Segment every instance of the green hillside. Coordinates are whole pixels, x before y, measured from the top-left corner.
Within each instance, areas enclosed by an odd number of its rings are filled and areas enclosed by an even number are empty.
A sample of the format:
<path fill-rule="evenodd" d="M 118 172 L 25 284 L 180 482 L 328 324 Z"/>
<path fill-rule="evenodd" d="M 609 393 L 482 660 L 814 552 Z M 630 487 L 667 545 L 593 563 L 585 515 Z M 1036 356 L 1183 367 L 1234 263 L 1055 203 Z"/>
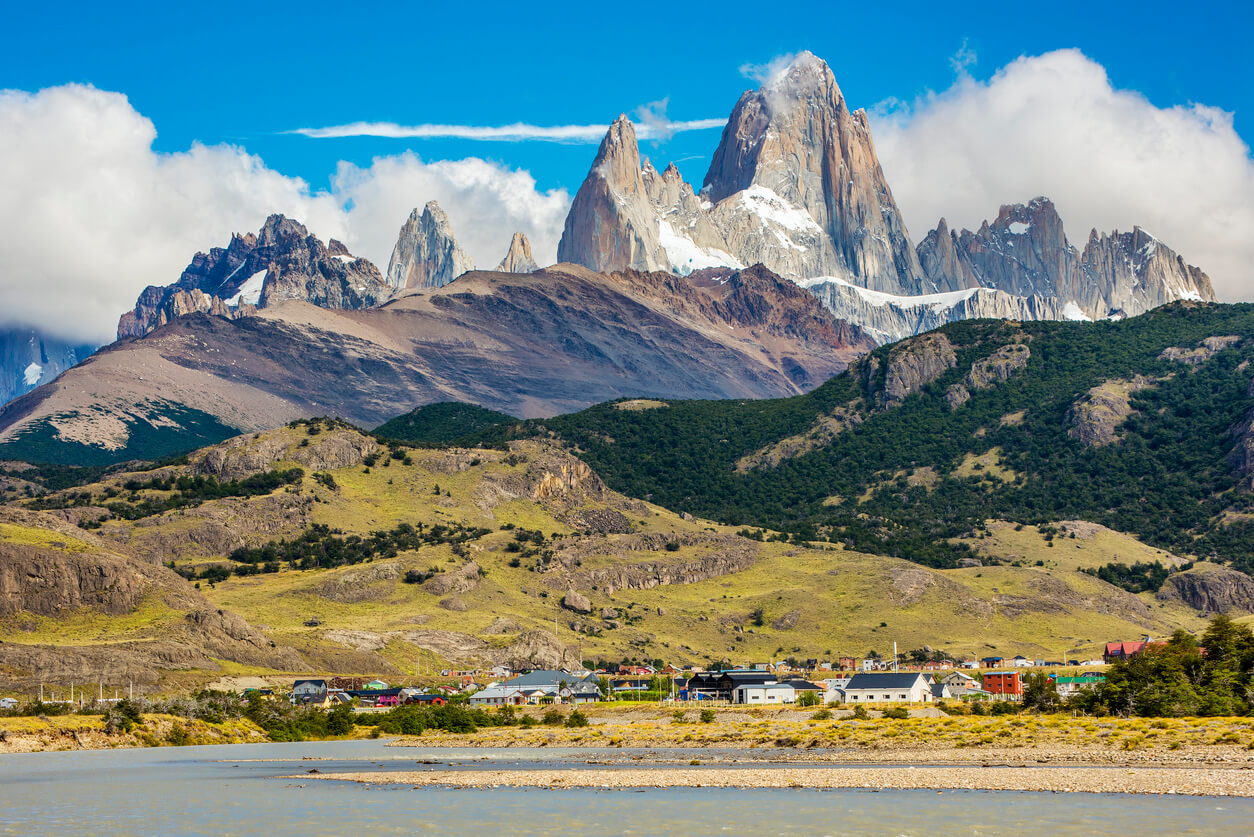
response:
<path fill-rule="evenodd" d="M 419 407 L 412 411 L 392 419 L 379 426 L 374 432 L 377 437 L 409 443 L 424 444 L 448 444 L 500 424 L 518 422 L 513 416 L 476 405 L 458 402 L 443 402 Z"/>
<path fill-rule="evenodd" d="M 1249 390 L 1254 376 L 1254 306 L 1175 304 L 1126 321 L 1093 323 L 967 321 L 936 331 L 953 346 L 953 367 L 890 409 L 882 406 L 893 378 L 928 360 L 928 336 L 885 347 L 810 394 L 776 401 L 656 402 L 652 409 L 626 409 L 612 402 L 570 415 L 484 431 L 480 441 L 497 444 L 511 435 L 556 433 L 617 490 L 672 508 L 736 525 L 763 526 L 939 567 L 952 566 L 970 550 L 959 538 L 978 535 L 988 518 L 1034 525 L 1079 518 L 1120 530 L 1182 555 L 1214 556 L 1248 572 L 1254 568 L 1254 506 L 1231 456 L 1239 444 L 1234 429 L 1254 406 Z M 971 376 L 974 363 L 1012 353 L 1015 346 L 1028 346 L 1027 365 L 981 387 L 966 386 L 970 399 L 953 408 L 944 396 Z M 1077 410 L 1114 437 L 1096 446 L 1078 439 Z M 1106 397 L 1125 398 L 1129 416 L 1106 415 Z M 1202 340 L 1230 336 L 1210 352 Z"/>

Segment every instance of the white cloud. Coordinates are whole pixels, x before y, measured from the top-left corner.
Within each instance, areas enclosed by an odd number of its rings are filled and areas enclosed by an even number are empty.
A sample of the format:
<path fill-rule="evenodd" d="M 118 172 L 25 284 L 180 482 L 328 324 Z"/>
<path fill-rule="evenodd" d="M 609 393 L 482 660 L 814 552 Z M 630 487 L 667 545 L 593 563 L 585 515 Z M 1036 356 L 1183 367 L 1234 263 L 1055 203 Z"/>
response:
<path fill-rule="evenodd" d="M 452 161 L 425 162 L 409 151 L 400 155 L 376 158 L 367 169 L 342 162 L 332 184 L 337 197 L 351 206 L 347 245 L 385 270 L 399 230 L 413 208 L 421 208 L 428 200 L 437 200 L 447 214 L 458 242 L 481 268 L 493 269 L 505 255 L 513 232 L 522 231 L 529 237 L 537 263 L 552 265 L 571 197 L 565 190 L 538 191 L 531 173 L 475 158 Z"/>
<path fill-rule="evenodd" d="M 173 283 L 195 252 L 226 245 L 232 232 L 257 231 L 269 213 L 280 212 L 301 221 L 323 240 L 335 236 L 385 270 L 398 230 L 412 208 L 437 199 L 449 215 L 459 240 L 481 266 L 493 267 L 504 255 L 512 232 L 520 229 L 531 238 L 538 261 L 552 263 L 570 197 L 562 190 L 539 193 L 529 173 L 476 159 L 425 163 L 411 153 L 377 159 L 366 169 L 341 163 L 331 192 L 313 192 L 305 182 L 267 168 L 261 159 L 237 147 L 193 145 L 186 153 L 154 153 L 155 125 L 132 107 L 124 95 L 78 84 L 38 92 L 0 91 L 0 271 L 0 326 L 33 326 L 52 336 L 105 343 L 112 340 L 119 314 L 131 308 L 143 287 Z"/>
<path fill-rule="evenodd" d="M 124 95 L 77 84 L 35 92 L 0 91 L 0 236 L 0 325 L 31 325 L 57 337 L 104 342 L 111 340 L 119 314 L 132 307 L 143 286 L 173 282 L 196 251 L 227 242 L 232 231 L 257 230 L 269 212 L 289 213 L 328 235 L 342 235 L 346 229 L 343 214 L 330 196 L 311 194 L 305 182 L 267 169 L 260 159 L 232 146 L 195 146 L 183 153 L 157 154 L 150 147 L 157 133 L 152 123 L 133 109 Z"/>
<path fill-rule="evenodd" d="M 944 215 L 952 227 L 977 228 L 982 220 L 994 216 L 999 206 L 1046 194 L 1055 201 L 1071 241 L 1082 248 L 1091 228 L 1130 230 L 1134 223 L 1147 229 L 1210 275 L 1221 300 L 1254 300 L 1254 270 L 1254 166 L 1249 147 L 1234 130 L 1231 113 L 1199 104 L 1159 108 L 1137 92 L 1114 89 L 1103 67 L 1076 50 L 1063 50 L 1014 61 L 983 82 L 965 74 L 971 56 L 963 55 L 956 84 L 942 93 L 926 95 L 908 107 L 884 105 L 873 115 L 873 132 L 883 168 L 914 237 L 921 238 Z"/>
<path fill-rule="evenodd" d="M 563 143 L 599 143 L 607 131 L 607 124 L 549 126 L 539 126 L 522 123 L 499 126 L 481 126 L 426 124 L 408 126 L 387 122 L 356 122 L 343 125 L 314 128 L 300 128 L 287 132 L 318 139 L 353 137 L 410 138 L 449 138 L 470 140 L 514 142 L 529 141 L 543 141 Z M 639 139 L 664 139 L 677 132 L 720 128 L 726 123 L 726 119 L 706 119 L 683 121 L 663 121 L 653 120 L 639 127 L 638 135 Z M 651 103 L 646 109 L 659 103 Z"/>

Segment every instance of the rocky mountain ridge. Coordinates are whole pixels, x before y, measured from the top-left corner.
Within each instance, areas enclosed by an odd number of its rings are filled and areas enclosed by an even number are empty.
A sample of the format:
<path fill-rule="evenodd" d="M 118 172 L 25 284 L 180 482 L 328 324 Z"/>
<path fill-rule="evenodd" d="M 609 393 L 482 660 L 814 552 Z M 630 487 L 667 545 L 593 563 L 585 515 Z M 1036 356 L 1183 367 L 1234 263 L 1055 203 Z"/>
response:
<path fill-rule="evenodd" d="M 104 462 L 163 455 L 221 439 L 239 430 L 260 430 L 309 415 L 336 415 L 370 427 L 421 404 L 448 401 L 475 403 L 517 416 L 553 415 L 617 397 L 754 398 L 797 393 L 816 387 L 874 344 L 861 330 L 833 318 L 811 294 L 759 267 L 727 275 L 682 277 L 667 272 L 598 274 L 571 264 L 528 273 L 471 272 L 443 288 L 408 292 L 372 310 L 327 309 L 296 299 L 258 309 L 253 316 L 228 318 L 196 313 L 176 318 L 143 337 L 113 344 L 56 381 L 0 408 L 0 458 Z"/>
<path fill-rule="evenodd" d="M 955 320 L 972 317 L 1016 319 L 1100 319 L 1135 315 L 1176 299 L 1214 301 L 1210 279 L 1140 227 L 1128 233 L 1092 231 L 1082 251 L 1067 241 L 1058 212 L 1046 197 L 1002 207 L 996 219 L 975 231 L 952 232 L 944 219 L 914 247 L 877 158 L 865 111 L 850 111 L 828 65 L 808 52 L 758 89 L 745 92 L 733 110 L 699 192 L 686 183 L 673 163 L 660 173 L 640 154 L 632 122 L 622 115 L 610 126 L 566 219 L 558 257 L 597 270 L 668 270 L 683 273 L 706 268 L 760 264 L 815 291 L 835 315 L 864 327 L 882 343 L 900 339 Z"/>
<path fill-rule="evenodd" d="M 90 356 L 96 347 L 89 345 L 75 345 L 67 341 L 46 336 L 36 329 L 12 327 L 0 330 L 0 405 L 53 380 L 61 373 Z"/>
<path fill-rule="evenodd" d="M 296 220 L 271 214 L 258 234 L 235 234 L 226 248 L 213 248 L 207 253 L 197 253 L 176 282 L 165 287 L 149 286 L 140 295 L 133 310 L 122 315 L 118 327 L 118 339 L 142 336 L 178 317 L 193 313 L 207 313 L 230 320 L 287 300 L 301 300 L 326 308 L 360 309 L 372 307 L 386 300 L 392 293 L 375 266 L 365 259 L 352 256 L 344 245 L 332 238 L 326 246 Z"/>

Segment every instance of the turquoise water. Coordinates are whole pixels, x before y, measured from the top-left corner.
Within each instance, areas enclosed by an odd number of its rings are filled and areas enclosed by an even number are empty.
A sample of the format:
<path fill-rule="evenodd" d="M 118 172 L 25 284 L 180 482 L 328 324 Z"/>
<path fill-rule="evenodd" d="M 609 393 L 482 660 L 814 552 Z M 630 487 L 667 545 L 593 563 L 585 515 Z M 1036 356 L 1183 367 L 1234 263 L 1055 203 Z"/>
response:
<path fill-rule="evenodd" d="M 1112 834 L 1247 834 L 1254 830 L 1254 799 L 957 791 L 654 789 L 646 790 L 444 789 L 280 779 L 316 768 L 322 773 L 424 769 L 459 770 L 505 767 L 579 767 L 598 754 L 587 751 L 512 750 L 494 752 L 486 761 L 484 750 L 386 748 L 379 740 L 0 755 L 0 833 L 187 834 L 417 834 L 534 835 L 585 832 L 599 835 L 808 834 L 973 835 L 1010 834 L 1091 835 Z"/>

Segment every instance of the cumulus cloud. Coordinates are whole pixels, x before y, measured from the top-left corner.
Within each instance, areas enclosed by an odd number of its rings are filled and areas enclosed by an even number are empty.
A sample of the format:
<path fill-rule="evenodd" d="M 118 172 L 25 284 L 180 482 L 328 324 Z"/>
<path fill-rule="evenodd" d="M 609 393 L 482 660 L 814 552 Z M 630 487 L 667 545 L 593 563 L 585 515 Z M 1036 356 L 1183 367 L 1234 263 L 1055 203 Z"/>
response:
<path fill-rule="evenodd" d="M 1076 50 L 1063 50 L 1013 61 L 985 81 L 967 75 L 973 57 L 965 50 L 954 63 L 959 77 L 947 91 L 927 95 L 910 104 L 886 103 L 872 113 L 872 127 L 883 168 L 914 237 L 920 238 L 944 215 L 952 226 L 973 228 L 995 215 L 1000 205 L 1046 195 L 1055 201 L 1071 241 L 1082 248 L 1091 228 L 1105 231 L 1142 226 L 1210 275 L 1221 300 L 1254 300 L 1254 186 L 1254 166 L 1249 147 L 1235 131 L 1231 114 L 1202 103 L 1159 108 L 1135 91 L 1115 89 L 1103 67 Z"/>
<path fill-rule="evenodd" d="M 445 208 L 462 243 L 479 265 L 494 266 L 503 257 L 513 231 L 522 230 L 532 239 L 537 261 L 553 261 L 569 197 L 563 190 L 540 193 L 529 173 L 477 159 L 426 162 L 411 154 L 378 158 L 367 169 L 341 163 L 330 192 L 313 190 L 301 179 L 281 175 L 239 147 L 195 145 L 181 153 L 157 153 L 151 148 L 157 129 L 120 94 L 74 84 L 36 92 L 0 91 L 0 227 L 0 327 L 25 326 L 74 341 L 109 343 L 120 313 L 131 308 L 143 286 L 173 283 L 195 252 L 226 244 L 232 232 L 257 231 L 270 213 L 279 212 L 299 220 L 324 240 L 334 236 L 385 270 L 397 232 L 411 209 L 435 198 Z"/>
<path fill-rule="evenodd" d="M 437 200 L 448 216 L 457 240 L 480 268 L 494 268 L 506 254 L 512 233 L 519 230 L 529 237 L 537 263 L 548 264 L 555 262 L 557 246 L 571 198 L 564 189 L 540 192 L 531 173 L 476 158 L 425 162 L 410 151 L 399 155 L 375 158 L 367 169 L 341 162 L 332 185 L 336 196 L 351 207 L 347 245 L 385 270 L 400 227 L 413 208 L 421 208 L 428 200 Z"/>
<path fill-rule="evenodd" d="M 195 251 L 227 240 L 232 231 L 258 229 L 269 211 L 289 213 L 331 236 L 346 232 L 343 214 L 331 196 L 312 194 L 304 182 L 267 169 L 260 159 L 232 146 L 194 146 L 184 153 L 158 154 L 150 149 L 157 131 L 122 95 L 76 84 L 36 92 L 0 91 L 0 225 L 0 325 L 34 326 L 54 336 L 86 341 L 109 342 L 119 314 L 133 306 L 136 295 L 145 285 L 173 282 Z"/>
<path fill-rule="evenodd" d="M 406 138 L 446 138 L 485 141 L 515 142 L 540 141 L 563 143 L 599 143 L 607 131 L 607 124 L 544 126 L 521 123 L 499 126 L 481 126 L 425 124 L 407 126 L 389 122 L 356 122 L 342 125 L 316 128 L 301 128 L 286 132 L 319 139 L 357 137 Z M 664 139 L 678 132 L 709 129 L 724 126 L 726 119 L 706 119 L 682 121 L 663 120 L 652 119 L 639 127 L 638 137 L 642 139 Z M 643 108 L 649 117 L 655 115 L 649 109 L 660 103 L 652 103 Z"/>

